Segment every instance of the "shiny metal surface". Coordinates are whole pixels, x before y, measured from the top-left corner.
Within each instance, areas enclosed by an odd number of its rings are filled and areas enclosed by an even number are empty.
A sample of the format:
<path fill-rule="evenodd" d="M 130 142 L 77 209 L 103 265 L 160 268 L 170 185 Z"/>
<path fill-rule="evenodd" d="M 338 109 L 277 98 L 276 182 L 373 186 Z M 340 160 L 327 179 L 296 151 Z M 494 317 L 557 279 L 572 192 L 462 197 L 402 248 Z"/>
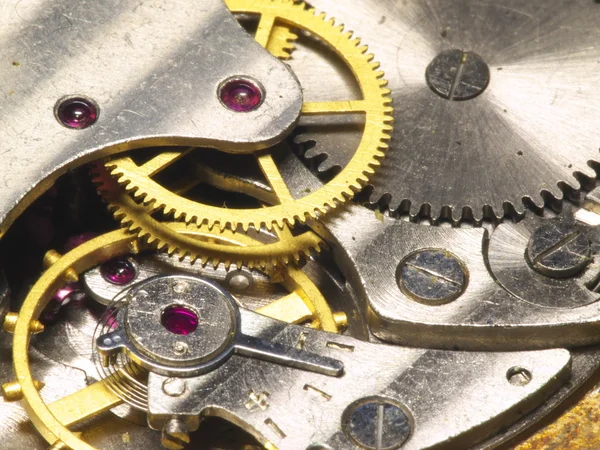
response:
<path fill-rule="evenodd" d="M 33 1 L 4 0 L 0 5 L 0 35 L 6 63 L 0 69 L 1 152 L 4 160 L 0 174 L 5 187 L 0 196 L 0 223 L 4 232 L 17 215 L 61 173 L 70 167 L 107 154 L 150 145 L 200 145 L 245 152 L 272 145 L 282 139 L 296 122 L 300 111 L 302 96 L 297 79 L 285 65 L 267 53 L 240 27 L 221 0 L 168 2 L 138 2 L 131 0 L 110 0 L 105 2 Z M 224 107 L 217 96 L 218 85 L 232 76 L 250 77 L 260 83 L 266 95 L 261 106 L 254 112 L 237 113 Z M 98 104 L 100 111 L 97 123 L 84 130 L 66 129 L 55 119 L 53 111 L 58 99 L 74 94 L 88 97 Z"/>
<path fill-rule="evenodd" d="M 488 260 L 488 231 L 482 228 L 453 228 L 425 226 L 386 217 L 359 206 L 353 206 L 342 213 L 325 220 L 320 230 L 334 248 L 335 258 L 363 305 L 372 333 L 386 341 L 404 345 L 467 349 L 527 349 L 598 344 L 600 325 L 596 293 L 589 290 L 585 284 L 595 278 L 594 265 L 588 269 L 589 278 L 560 280 L 544 279 L 535 281 L 537 287 L 527 280 L 515 279 L 514 264 L 497 265 L 495 261 L 505 261 L 516 258 L 523 267 L 528 267 L 524 256 L 527 243 L 520 247 L 515 239 L 496 251 L 496 244 L 502 245 L 504 234 L 513 237 L 524 224 L 504 223 L 492 234 Z M 398 268 L 409 255 L 428 249 L 444 250 L 455 256 L 468 273 L 468 284 L 461 295 L 449 303 L 438 305 L 416 301 L 400 289 L 396 280 Z M 515 281 L 526 292 L 540 288 L 539 296 L 525 299 L 500 285 L 495 279 L 506 276 Z M 493 238 L 496 232 L 500 233 L 500 239 Z M 504 276 L 501 272 L 503 267 L 508 270 Z"/>
<path fill-rule="evenodd" d="M 177 257 L 169 256 L 163 253 L 150 253 L 135 256 L 135 263 L 137 270 L 136 277 L 128 284 L 119 286 L 109 282 L 103 277 L 99 266 L 85 272 L 81 278 L 87 294 L 91 296 L 98 302 L 108 306 L 119 293 L 135 284 L 154 276 L 179 273 L 195 274 L 206 277 L 217 282 L 225 289 L 231 290 L 235 296 L 246 308 L 255 309 L 264 306 L 288 293 L 285 289 L 271 282 L 267 275 L 257 270 L 227 270 L 221 265 L 215 268 L 209 265 L 204 268 L 200 262 L 191 263 L 188 257 L 182 260 Z M 232 288 L 230 280 L 240 273 L 249 274 L 252 278 L 252 285 L 243 290 Z"/>
<path fill-rule="evenodd" d="M 511 294 L 529 303 L 552 308 L 576 308 L 593 304 L 600 299 L 598 291 L 598 278 L 600 274 L 600 267 L 597 258 L 600 242 L 599 228 L 589 227 L 575 221 L 571 211 L 565 211 L 557 218 L 542 218 L 531 215 L 516 225 L 508 223 L 499 225 L 492 235 L 489 243 L 488 260 L 490 269 L 498 283 Z M 573 241 L 568 241 L 570 245 L 565 249 L 554 246 L 554 252 L 549 255 L 557 257 L 555 261 L 562 265 L 561 269 L 573 272 L 573 269 L 579 269 L 572 276 L 560 279 L 553 276 L 546 276 L 533 265 L 528 256 L 528 249 L 536 232 L 548 230 L 549 225 L 553 235 L 557 225 L 562 225 L 571 230 L 571 235 L 582 240 L 587 248 L 587 254 L 583 255 L 572 245 Z"/>
<path fill-rule="evenodd" d="M 214 283 L 206 279 L 184 275 L 169 275 L 150 278 L 132 287 L 123 297 L 123 304 L 117 316 L 117 326 L 108 333 L 99 335 L 96 340 L 96 348 L 103 357 L 108 358 L 122 352 L 151 372 L 172 376 L 188 377 L 211 372 L 224 363 L 235 354 L 336 377 L 341 376 L 344 371 L 343 364 L 337 360 L 303 351 L 299 349 L 265 341 L 255 334 L 253 322 L 262 319 L 259 314 L 239 308 L 234 298 Z M 162 319 L 168 308 L 184 308 L 194 313 L 197 320 L 197 328 L 183 333 L 170 330 Z"/>
<path fill-rule="evenodd" d="M 59 393 L 71 394 L 70 372 L 64 371 L 65 378 L 52 377 L 50 372 L 46 373 L 45 366 L 39 366 L 37 357 L 40 353 L 58 363 L 60 367 L 74 367 L 84 373 L 86 385 L 91 388 L 99 377 L 92 356 L 94 332 L 103 309 L 89 298 L 84 303 L 71 302 L 63 310 L 59 321 L 55 324 L 47 326 L 45 332 L 34 339 L 32 350 L 30 354 L 33 373 L 42 380 L 52 384 L 48 389 L 56 392 L 56 398 L 65 398 Z M 139 413 L 132 416 L 132 408 L 119 407 L 110 411 L 136 424 L 127 423 L 107 413 L 81 425 L 84 434 L 82 439 L 99 448 L 128 448 L 127 445 L 149 448 L 160 448 L 160 435 L 146 427 L 144 417 L 139 418 Z M 245 442 L 249 445 L 254 441 L 232 425 L 224 426 L 222 420 L 217 427 L 215 420 L 208 420 L 200 430 L 192 435 L 192 444 L 211 450 L 242 447 Z M 35 438 L 35 431 L 32 426 L 26 429 L 20 425 L 18 432 L 8 426 L 16 420 L 27 423 L 21 408 L 15 408 L 13 404 L 7 405 L 1 401 L 0 413 L 6 413 L 8 418 L 4 423 L 10 431 L 11 442 L 28 442 L 30 435 Z M 351 310 L 352 301 L 346 294 L 336 287 L 327 287 L 326 274 L 323 267 L 312 262 L 307 267 L 310 271 L 310 275 L 320 287 L 325 285 L 327 295 L 334 297 L 347 309 L 348 313 L 355 320 L 359 319 Z M 275 296 L 283 294 L 265 288 L 263 280 L 259 279 L 253 288 L 253 292 L 247 292 L 243 301 L 250 299 L 248 306 L 256 307 L 261 306 L 261 301 L 271 302 Z M 189 263 L 174 260 L 164 255 L 158 255 L 159 265 L 162 256 L 166 261 L 161 264 L 172 271 L 178 264 L 189 271 L 194 269 Z M 1 367 L 5 368 L 3 380 L 11 380 L 10 359 L 10 352 L 7 346 Z M 217 270 L 213 271 L 208 267 L 203 270 L 206 276 L 210 274 L 225 279 L 225 272 Z M 78 415 L 88 407 L 84 400 L 80 405 L 83 409 L 71 410 L 72 414 Z M 67 409 L 61 416 L 64 420 L 72 420 L 72 416 Z M 41 443 L 38 447 L 24 444 L 26 448 L 43 449 L 47 446 Z M 301 282 L 300 286 L 305 290 L 308 284 Z M 12 337 L 5 335 L 7 345 Z M 265 292 L 265 298 L 261 299 L 261 292 Z"/>
<path fill-rule="evenodd" d="M 162 375 L 150 374 L 148 382 L 149 418 L 151 426 L 159 429 L 169 417 L 178 416 L 192 422 L 194 417 L 216 414 L 238 423 L 268 448 L 297 449 L 320 445 L 343 449 L 358 448 L 349 436 L 340 429 L 345 412 L 356 401 L 371 397 L 379 398 L 402 408 L 410 419 L 412 431 L 403 449 L 442 448 L 458 448 L 475 443 L 488 436 L 499 423 L 516 418 L 515 414 L 530 409 L 560 385 L 569 372 L 570 355 L 565 350 L 513 353 L 492 353 L 454 352 L 414 349 L 366 343 L 350 338 L 283 324 L 267 318 L 261 318 L 261 323 L 255 322 L 255 332 L 272 341 L 288 346 L 301 346 L 303 350 L 342 360 L 345 367 L 345 374 L 342 378 L 329 377 L 256 360 L 234 356 L 223 366 L 210 374 L 186 380 L 189 393 L 176 398 L 165 394 L 161 387 L 166 380 Z M 526 386 L 514 386 L 507 379 L 507 373 L 516 366 L 529 368 L 534 375 Z M 489 396 L 481 395 L 482 391 L 495 393 Z"/>
<path fill-rule="evenodd" d="M 239 316 L 236 312 L 234 299 L 207 281 L 199 278 L 167 276 L 151 278 L 135 286 L 126 294 L 117 327 L 109 333 L 99 336 L 96 341 L 96 346 L 101 355 L 109 355 L 121 351 L 125 351 L 146 368 L 154 368 L 152 361 L 163 367 L 185 368 L 199 367 L 225 353 L 239 326 Z M 174 328 L 170 331 L 162 318 L 170 308 L 179 308 L 194 316 L 196 323 L 195 329 L 184 330 L 180 332 Z"/>
<path fill-rule="evenodd" d="M 95 371 L 91 362 L 92 352 L 91 341 L 96 323 L 93 315 L 84 309 L 70 308 L 64 320 L 49 328 L 40 337 L 35 344 L 35 371 L 52 391 L 56 399 L 84 385 L 73 382 L 80 373 L 82 380 L 93 375 Z M 118 449 L 134 447 L 160 450 L 160 437 L 157 432 L 146 427 L 144 417 L 138 425 L 120 419 L 112 414 L 108 414 L 86 425 L 84 437 L 91 443 L 102 449 Z M 524 418 L 499 437 L 478 448 L 492 448 L 505 439 L 530 426 L 546 414 L 568 395 L 572 393 L 593 371 L 599 360 L 597 352 L 587 350 L 587 352 L 573 352 L 572 376 L 569 383 L 562 386 L 555 396 L 551 397 L 547 406 Z M 27 448 L 33 450 L 45 450 L 47 446 L 28 422 L 24 412 L 18 403 L 4 403 L 0 398 L 0 430 L 5 437 L 0 444 L 0 449 Z M 218 428 L 211 421 L 202 424 L 200 432 L 192 434 L 192 441 L 198 448 L 214 450 L 226 448 L 237 448 L 238 441 L 232 441 L 234 433 L 229 429 Z M 0 341 L 6 357 L 2 359 L 2 380 L 10 379 L 9 348 L 10 336 L 4 335 Z M 221 432 L 221 443 L 210 433 L 206 434 L 206 426 L 215 431 Z M 48 370 L 48 360 L 57 366 L 55 370 Z M 73 372 L 69 367 L 79 368 Z"/>
<path fill-rule="evenodd" d="M 92 355 L 91 338 L 97 321 L 92 312 L 71 308 L 63 322 L 46 329 L 47 334 L 41 335 L 31 353 L 34 373 L 45 383 L 42 394 L 46 401 L 51 402 L 70 394 L 93 382 L 97 375 L 91 360 Z M 112 414 L 109 414 L 85 425 L 85 438 L 94 445 L 103 449 L 122 449 L 125 441 L 147 448 L 152 448 L 155 432 L 144 427 L 137 426 Z M 33 427 L 20 403 L 8 403 L 0 399 L 0 428 L 3 438 L 0 442 L 0 450 L 11 450 L 18 448 L 37 450 L 46 450 L 49 446 Z M 0 376 L 3 381 L 12 379 L 10 350 L 11 336 L 3 333 L 0 337 L 1 358 L 0 363 Z M 105 433 L 108 428 L 113 433 Z"/>
<path fill-rule="evenodd" d="M 600 92 L 597 88 L 597 63 L 600 57 L 599 39 L 600 5 L 590 0 L 563 1 L 477 0 L 368 0 L 351 2 L 336 0 L 311 0 L 311 5 L 351 27 L 376 54 L 389 81 L 394 103 L 396 121 L 391 148 L 381 169 L 372 179 L 374 190 L 371 199 L 399 213 L 422 214 L 458 220 L 462 218 L 501 217 L 505 211 L 524 212 L 523 198 L 540 208 L 548 195 L 559 198 L 580 186 L 581 174 L 594 179 L 595 175 L 587 161 L 599 161 L 600 133 Z M 440 52 L 455 49 L 477 53 L 490 68 L 490 82 L 484 92 L 471 100 L 449 101 L 434 93 L 426 81 L 426 69 Z M 326 166 L 345 164 L 354 138 L 352 132 L 347 139 L 339 121 L 331 121 L 309 130 L 307 138 L 317 142 L 310 155 L 327 154 Z M 322 64 L 303 67 L 302 63 L 293 66 L 301 80 L 321 80 L 332 73 L 331 63 L 323 59 Z M 348 88 L 342 83 L 321 83 L 320 88 L 304 94 L 324 97 L 341 96 Z M 333 135 L 337 141 L 330 146 Z"/>
<path fill-rule="evenodd" d="M 333 218 L 326 237 L 333 238 L 336 257 L 352 285 L 347 285 L 326 254 L 319 259 L 332 265 L 326 274 L 311 260 L 305 270 L 331 284 L 324 296 L 335 311 L 346 310 L 350 334 L 372 343 L 282 324 L 242 310 L 240 322 L 254 338 L 238 342 L 240 351 L 210 373 L 185 379 L 152 373 L 149 386 L 150 430 L 144 414 L 133 414 L 126 404 L 80 426 L 87 442 L 100 448 L 158 448 L 163 447 L 180 448 L 189 441 L 192 448 L 241 448 L 246 439 L 227 446 L 227 432 L 213 430 L 222 440 L 214 447 L 194 431 L 207 416 L 223 417 L 251 432 L 268 448 L 325 450 L 359 448 L 409 448 L 493 448 L 531 426 L 571 394 L 590 376 L 600 362 L 596 348 L 510 353 L 505 351 L 597 343 L 598 235 L 599 216 L 591 212 L 598 203 L 593 194 L 586 200 L 588 210 L 562 211 L 581 233 L 573 240 L 569 230 L 536 246 L 533 237 L 557 220 L 553 213 L 544 218 L 529 216 L 518 224 L 508 222 L 486 230 L 419 227 L 356 207 Z M 74 320 L 72 308 L 61 323 L 34 338 L 32 356 L 36 377 L 53 383 L 53 400 L 94 382 L 98 375 L 92 361 L 92 332 L 98 318 L 89 310 Z M 203 273 L 218 278 L 222 289 L 234 291 L 236 300 L 259 307 L 282 295 L 261 272 L 204 269 L 166 256 L 143 255 L 137 281 L 174 272 Z M 401 55 L 418 47 L 415 35 L 426 36 L 432 23 L 459 21 L 459 30 L 448 27 L 439 32 L 444 40 L 455 32 L 472 40 L 487 16 L 479 11 L 502 10 L 513 1 L 447 2 L 439 14 L 434 13 L 443 1 L 422 1 L 417 8 L 431 14 L 408 31 L 406 41 L 386 42 L 378 35 L 381 46 L 397 46 Z M 429 93 L 448 103 L 475 103 L 490 93 L 485 83 L 473 82 L 467 59 L 440 69 L 441 84 L 435 86 L 425 77 Z M 10 448 L 47 448 L 29 428 L 18 405 L 2 403 L 0 414 L 8 414 L 2 425 L 11 430 Z M 332 120 L 311 154 L 318 155 L 326 144 L 343 150 L 363 124 L 350 115 L 347 120 Z M 342 362 L 346 373 L 337 379 L 328 374 L 310 373 L 311 366 L 290 367 L 307 354 L 322 357 L 314 367 L 323 369 L 323 357 Z M 411 12 L 411 1 L 385 1 L 369 6 L 369 13 L 388 7 L 376 24 L 365 14 L 365 22 L 379 33 L 393 11 Z M 107 305 L 117 291 L 93 269 L 84 276 L 88 291 Z M 290 163 L 287 174 L 281 164 L 282 178 L 293 180 L 293 195 L 317 184 Z M 459 132 L 473 129 L 459 113 L 448 119 L 435 118 L 440 141 L 449 137 L 445 124 L 454 121 Z M 339 0 L 337 6 L 348 13 L 349 29 L 364 25 L 354 16 L 374 0 L 347 5 Z M 332 83 L 329 76 L 322 77 L 330 86 L 328 97 L 348 99 L 356 87 Z M 417 347 L 384 346 L 364 325 L 363 314 L 379 337 Z M 440 217 L 470 217 L 470 210 L 441 208 Z M 479 143 L 490 141 L 486 114 L 481 114 Z M 528 137 L 539 138 L 540 129 L 530 125 L 540 119 L 527 117 Z M 357 311 L 343 289 L 354 290 L 364 311 Z M 213 339 L 228 340 L 214 333 L 192 348 L 200 352 Z M 254 187 L 268 200 L 273 193 L 254 179 Z M 462 176 L 478 167 L 473 158 L 461 168 Z M 492 175 L 488 191 L 478 190 L 477 202 L 495 189 Z M 403 202 L 398 213 L 415 212 L 416 205 Z M 205 172 L 206 177 L 221 181 L 223 173 Z M 511 160 L 500 156 L 497 166 L 510 167 Z M 484 206 L 482 215 L 493 216 L 499 211 Z M 407 115 L 422 107 L 424 102 L 404 110 Z M 222 318 L 213 317 L 207 325 L 215 328 Z M 522 105 L 518 107 L 544 109 L 534 102 Z M 589 47 L 570 59 L 586 58 Z M 559 6 L 555 24 L 567 13 Z M 458 153 L 445 148 L 444 157 L 453 158 Z M 570 117 L 580 102 L 568 103 Z M 144 329 L 146 342 L 157 335 Z M 458 188 L 444 198 L 465 194 Z M 526 187 L 514 182 L 505 191 Z M 507 42 L 500 33 L 493 45 Z M 515 179 L 523 172 L 508 167 Z M 523 38 L 528 26 L 514 32 Z M 333 156 L 319 167 L 337 162 Z M 543 166 L 540 177 L 554 168 Z M 426 194 L 442 192 L 435 185 Z M 482 178 L 464 181 L 460 184 L 481 182 Z M 321 95 L 318 87 L 305 93 Z M 426 206 L 421 213 L 437 215 Z M 522 22 L 536 20 L 536 12 Z M 408 126 L 419 122 L 408 116 Z M 297 53 L 302 66 L 303 47 Z M 461 46 L 461 55 L 473 53 Z M 130 425 L 116 416 L 137 422 Z M 242 174 L 236 182 L 248 182 Z M 544 71 L 545 61 L 536 61 Z M 477 353 L 453 350 L 474 349 Z"/>

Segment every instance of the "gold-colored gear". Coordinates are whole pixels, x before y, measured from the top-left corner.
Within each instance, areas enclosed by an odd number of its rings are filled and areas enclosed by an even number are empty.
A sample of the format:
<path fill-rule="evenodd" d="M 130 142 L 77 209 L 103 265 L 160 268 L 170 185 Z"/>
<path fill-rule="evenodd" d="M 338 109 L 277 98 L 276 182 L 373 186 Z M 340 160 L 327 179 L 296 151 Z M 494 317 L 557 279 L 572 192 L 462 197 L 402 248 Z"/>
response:
<path fill-rule="evenodd" d="M 210 232 L 206 226 L 185 225 L 187 233 L 176 232 L 169 223 L 158 220 L 152 216 L 152 210 L 147 206 L 138 203 L 111 177 L 101 165 L 96 165 L 92 170 L 99 191 L 107 203 L 115 218 L 126 228 L 150 246 L 171 255 L 176 254 L 182 259 L 187 256 L 194 262 L 199 259 L 203 266 L 210 263 L 215 267 L 222 263 L 228 269 L 232 265 L 263 269 L 269 271 L 285 266 L 291 263 L 297 263 L 310 256 L 311 252 L 317 253 L 327 246 L 318 235 L 311 231 L 307 231 L 294 237 L 288 232 L 279 231 L 277 242 L 264 243 L 253 241 L 242 247 L 231 245 L 244 237 L 241 233 L 234 233 L 228 230 Z M 168 157 L 169 153 L 162 153 L 159 157 Z"/>
<path fill-rule="evenodd" d="M 295 48 L 294 42 L 298 39 L 298 35 L 292 31 L 289 27 L 282 25 L 275 25 L 268 42 L 266 48 L 272 55 L 282 60 L 286 60 L 290 59 L 292 53 Z M 225 3 L 233 14 L 243 12 L 235 9 L 238 4 L 232 1 L 226 0 Z M 294 4 L 296 0 L 282 0 L 282 2 L 289 4 Z"/>
<path fill-rule="evenodd" d="M 34 380 L 29 363 L 29 347 L 32 333 L 44 332 L 37 325 L 37 320 L 55 292 L 67 282 L 100 263 L 110 259 L 128 254 L 137 254 L 145 249 L 138 238 L 122 229 L 104 234 L 84 243 L 62 256 L 52 251 L 52 258 L 46 258 L 50 265 L 30 291 L 16 318 L 14 314 L 9 316 L 7 330 L 14 332 L 13 343 L 13 366 L 17 381 L 3 385 L 3 391 L 10 394 L 5 400 L 23 400 L 23 405 L 31 421 L 43 437 L 55 448 L 69 448 L 73 450 L 91 450 L 95 449 L 81 439 L 81 433 L 74 433 L 67 429 L 121 404 L 123 400 L 113 390 L 111 383 L 120 383 L 118 373 L 111 380 L 105 379 L 92 384 L 83 389 L 50 404 L 44 402 L 37 390 L 43 389 L 43 384 Z M 331 332 L 339 332 L 340 316 L 333 313 L 317 288 L 307 276 L 298 269 L 290 268 L 286 273 L 282 284 L 292 293 L 258 310 L 262 314 L 292 323 L 298 323 L 312 320 L 312 326 Z M 184 223 L 175 223 L 168 225 L 176 232 L 189 233 Z M 246 245 L 252 239 L 240 234 L 236 246 Z"/>
<path fill-rule="evenodd" d="M 256 36 L 257 41 L 264 46 L 269 46 L 274 26 L 281 25 L 300 29 L 311 33 L 328 45 L 338 54 L 351 70 L 361 89 L 362 98 L 358 100 L 314 102 L 305 102 L 302 108 L 303 115 L 336 114 L 354 114 L 361 113 L 365 115 L 365 126 L 362 138 L 353 158 L 332 181 L 298 199 L 293 197 L 283 179 L 271 154 L 267 151 L 257 152 L 256 157 L 263 174 L 277 196 L 280 203 L 262 208 L 248 209 L 223 208 L 202 204 L 182 197 L 159 184 L 152 177 L 176 160 L 165 162 L 159 156 L 139 165 L 127 156 L 109 161 L 106 165 L 112 175 L 138 200 L 149 206 L 152 211 L 162 210 L 167 214 L 173 214 L 176 220 L 184 220 L 189 223 L 206 224 L 211 228 L 216 225 L 222 230 L 229 228 L 235 230 L 239 227 L 247 231 L 251 226 L 258 230 L 263 226 L 270 230 L 275 226 L 281 229 L 285 226 L 317 218 L 347 201 L 366 184 L 383 157 L 390 136 L 392 117 L 390 92 L 377 63 L 373 62 L 373 55 L 367 54 L 367 46 L 360 46 L 360 39 L 353 38 L 351 32 L 344 32 L 343 26 L 335 26 L 334 19 L 326 20 L 324 14 L 316 15 L 314 10 L 305 8 L 303 3 L 295 4 L 287 0 L 265 0 L 261 1 L 227 0 L 232 11 L 243 13 L 257 14 L 261 16 Z"/>

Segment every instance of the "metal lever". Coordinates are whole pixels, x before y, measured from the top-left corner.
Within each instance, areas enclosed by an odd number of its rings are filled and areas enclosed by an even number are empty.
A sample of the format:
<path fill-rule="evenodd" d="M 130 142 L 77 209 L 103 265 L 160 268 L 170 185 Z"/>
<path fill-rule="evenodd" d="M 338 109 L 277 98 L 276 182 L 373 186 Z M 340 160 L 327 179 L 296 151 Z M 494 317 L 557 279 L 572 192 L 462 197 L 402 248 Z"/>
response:
<path fill-rule="evenodd" d="M 327 357 L 275 343 L 265 341 L 252 336 L 240 335 L 235 345 L 235 350 L 236 354 L 274 363 L 294 368 L 336 377 L 342 376 L 344 371 L 344 364 L 339 360 Z"/>
<path fill-rule="evenodd" d="M 11 111 L 0 118 L 0 152 L 3 156 L 0 174 L 4 186 L 0 193 L 0 237 L 27 205 L 44 192 L 57 177 L 69 168 L 109 154 L 143 147 L 173 145 L 219 148 L 231 152 L 250 152 L 280 142 L 298 121 L 302 100 L 301 86 L 290 69 L 271 55 L 243 30 L 221 0 L 193 0 L 140 2 L 136 0 L 79 2 L 68 0 L 46 0 L 27 2 L 0 1 L 0 44 L 7 61 L 14 62 L 0 66 L 0 84 L 6 88 L 6 95 L 0 96 L 0 111 Z M 221 94 L 229 82 L 241 79 L 251 81 L 263 95 L 253 111 L 240 112 L 228 107 Z"/>

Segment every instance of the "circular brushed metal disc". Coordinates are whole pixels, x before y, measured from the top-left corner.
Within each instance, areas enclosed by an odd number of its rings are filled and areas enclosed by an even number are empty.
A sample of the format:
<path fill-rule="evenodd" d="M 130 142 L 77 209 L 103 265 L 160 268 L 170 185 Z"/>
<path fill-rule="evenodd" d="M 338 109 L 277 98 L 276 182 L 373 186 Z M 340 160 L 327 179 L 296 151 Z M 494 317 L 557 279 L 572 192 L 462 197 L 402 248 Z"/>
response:
<path fill-rule="evenodd" d="M 579 190 L 581 180 L 596 176 L 589 162 L 600 159 L 600 2 L 589 0 L 562 1 L 558 0 L 427 0 L 369 0 L 351 3 L 328 0 L 313 0 L 312 5 L 334 17 L 357 35 L 381 63 L 393 93 L 396 120 L 392 144 L 381 169 L 371 181 L 374 189 L 371 199 L 401 213 L 424 213 L 434 218 L 446 216 L 455 220 L 472 215 L 477 218 L 524 212 L 524 202 L 541 207 L 544 199 L 561 200 L 565 191 Z M 328 155 L 323 167 L 344 165 L 352 148 L 352 132 L 335 134 L 335 145 L 318 145 L 332 141 L 325 126 L 311 128 L 309 123 L 307 135 L 298 138 L 317 142 L 307 156 Z M 294 66 L 301 80 L 315 80 L 313 91 L 304 92 L 307 99 L 318 96 L 341 96 L 330 83 L 316 83 L 323 73 L 319 65 L 304 69 Z M 447 55 L 463 54 L 465 58 L 443 58 Z M 331 118 L 333 124 L 344 118 Z"/>

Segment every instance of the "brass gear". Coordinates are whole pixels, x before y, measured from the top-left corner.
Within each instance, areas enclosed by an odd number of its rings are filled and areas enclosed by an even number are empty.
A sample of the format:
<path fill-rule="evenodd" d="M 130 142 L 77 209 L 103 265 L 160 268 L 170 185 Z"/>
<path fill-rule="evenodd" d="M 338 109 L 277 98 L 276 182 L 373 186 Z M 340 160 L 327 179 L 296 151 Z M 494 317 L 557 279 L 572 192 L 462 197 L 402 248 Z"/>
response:
<path fill-rule="evenodd" d="M 95 164 L 92 169 L 92 175 L 101 195 L 108 204 L 109 209 L 121 224 L 145 243 L 160 251 L 165 251 L 170 255 L 177 254 L 180 258 L 189 257 L 193 263 L 199 259 L 203 265 L 210 264 L 217 266 L 222 262 L 227 269 L 232 265 L 263 269 L 269 271 L 293 263 L 297 263 L 311 254 L 320 252 L 326 245 L 322 239 L 311 230 L 296 236 L 284 231 L 278 232 L 278 241 L 269 243 L 253 242 L 243 247 L 231 244 L 246 236 L 227 230 L 210 232 L 206 226 L 201 226 L 181 224 L 188 233 L 177 232 L 170 223 L 161 221 L 153 217 L 151 208 L 137 202 L 109 175 L 101 164 Z"/>
<path fill-rule="evenodd" d="M 272 55 L 282 60 L 287 60 L 291 58 L 291 54 L 295 48 L 294 42 L 298 39 L 298 35 L 287 26 L 276 24 L 273 29 L 266 48 Z M 233 14 L 245 12 L 235 9 L 240 4 L 234 1 L 225 0 L 226 5 Z M 291 5 L 297 2 L 297 0 L 280 0 L 284 3 Z"/>
<path fill-rule="evenodd" d="M 275 225 L 280 229 L 297 222 L 304 223 L 308 220 L 317 218 L 347 201 L 366 184 L 379 165 L 390 138 L 392 112 L 390 92 L 377 63 L 373 62 L 373 55 L 367 54 L 367 46 L 360 46 L 360 39 L 353 38 L 351 32 L 344 32 L 343 26 L 336 26 L 333 18 L 325 21 L 325 13 L 317 15 L 313 9 L 306 9 L 303 3 L 295 4 L 287 0 L 266 0 L 260 1 L 228 0 L 228 5 L 233 12 L 261 14 L 256 40 L 266 47 L 271 41 L 273 27 L 279 24 L 303 30 L 313 34 L 333 49 L 343 60 L 351 70 L 362 92 L 362 99 L 341 101 L 305 102 L 301 113 L 307 115 L 330 114 L 354 114 L 361 113 L 365 115 L 365 127 L 361 141 L 353 157 L 344 169 L 330 182 L 298 199 L 293 197 L 283 179 L 271 154 L 267 151 L 257 152 L 256 157 L 263 174 L 279 199 L 279 204 L 255 209 L 243 209 L 223 208 L 202 204 L 182 197 L 159 184 L 152 177 L 170 164 L 161 165 L 160 155 L 140 165 L 127 156 L 107 162 L 106 166 L 112 175 L 138 200 L 149 206 L 152 211 L 163 210 L 165 214 L 173 214 L 175 220 L 184 220 L 188 223 L 205 224 L 211 229 L 216 225 L 222 230 L 229 228 L 235 230 L 239 227 L 246 231 L 251 227 L 258 229 L 264 226 L 271 231 Z"/>
<path fill-rule="evenodd" d="M 29 348 L 32 334 L 43 333 L 44 327 L 38 320 L 39 316 L 57 290 L 67 282 L 77 280 L 79 274 L 104 261 L 128 254 L 137 254 L 146 249 L 136 236 L 130 234 L 124 228 L 101 235 L 86 242 L 62 256 L 53 251 L 49 251 L 45 259 L 49 266 L 31 289 L 18 314 L 12 313 L 8 315 L 4 325 L 5 330 L 13 333 L 13 366 L 17 381 L 3 384 L 2 392 L 13 394 L 7 399 L 15 401 L 22 399 L 29 418 L 40 433 L 54 448 L 69 448 L 75 450 L 95 450 L 92 446 L 81 439 L 81 433 L 71 432 L 68 427 L 78 424 L 123 403 L 123 398 L 115 393 L 115 386 L 122 387 L 123 380 L 130 379 L 132 375 L 120 371 L 85 388 L 49 404 L 43 400 L 38 391 L 43 388 L 43 384 L 34 380 L 29 363 Z M 291 294 L 273 302 L 257 311 L 264 315 L 291 323 L 298 323 L 312 320 L 310 326 L 331 332 L 341 332 L 337 325 L 343 323 L 343 317 L 332 312 L 316 285 L 299 269 L 289 268 L 281 282 Z M 171 223 L 174 232 L 188 233 L 183 223 Z M 236 245 L 245 246 L 250 238 L 240 234 Z"/>

